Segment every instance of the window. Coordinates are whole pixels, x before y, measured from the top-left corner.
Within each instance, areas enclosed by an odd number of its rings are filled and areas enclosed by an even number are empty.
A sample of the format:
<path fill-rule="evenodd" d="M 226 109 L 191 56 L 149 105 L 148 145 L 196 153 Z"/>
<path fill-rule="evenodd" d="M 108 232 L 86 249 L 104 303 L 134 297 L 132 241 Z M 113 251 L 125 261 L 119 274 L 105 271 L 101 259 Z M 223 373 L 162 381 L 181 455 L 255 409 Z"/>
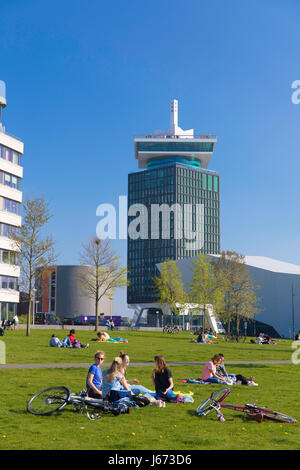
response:
<path fill-rule="evenodd" d="M 9 276 L 0 276 L 0 288 L 5 289 L 11 289 L 18 290 L 18 278 L 13 277 Z"/>
<path fill-rule="evenodd" d="M 17 152 L 3 146 L 0 146 L 0 158 L 2 158 L 15 164 L 19 165 L 20 163 L 20 154 Z"/>
<path fill-rule="evenodd" d="M 1 171 L 0 172 L 0 183 L 13 188 L 18 189 L 19 185 L 19 178 L 9 173 L 8 173 Z"/>
<path fill-rule="evenodd" d="M 214 181 L 214 191 L 218 192 L 218 177 L 216 176 L 215 175 L 213 179 Z"/>
<path fill-rule="evenodd" d="M 15 252 L 7 250 L 2 250 L 1 248 L 0 253 L 0 262 L 8 264 L 15 265 L 17 262 L 17 257 Z"/>
<path fill-rule="evenodd" d="M 12 237 L 16 232 L 17 228 L 14 226 L 2 223 L 0 225 L 0 236 L 8 237 Z"/>
<path fill-rule="evenodd" d="M 207 175 L 208 177 L 208 190 L 210 190 L 211 192 L 212 188 L 212 175 Z"/>
<path fill-rule="evenodd" d="M 20 160 L 19 155 L 17 152 L 13 151 L 12 156 L 12 161 L 13 163 L 18 165 L 20 164 Z"/>
<path fill-rule="evenodd" d="M 5 198 L 3 198 L 4 202 L 3 206 L 3 210 L 17 214 L 18 214 L 19 210 L 19 203 L 18 203 L 15 201 Z"/>

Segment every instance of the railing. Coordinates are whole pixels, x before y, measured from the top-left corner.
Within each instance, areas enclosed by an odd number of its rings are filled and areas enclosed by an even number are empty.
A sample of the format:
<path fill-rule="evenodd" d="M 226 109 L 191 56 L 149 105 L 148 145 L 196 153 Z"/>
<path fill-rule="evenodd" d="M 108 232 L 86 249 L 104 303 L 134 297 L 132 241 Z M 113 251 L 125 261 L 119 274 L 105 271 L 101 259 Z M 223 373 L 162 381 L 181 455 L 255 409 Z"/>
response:
<path fill-rule="evenodd" d="M 189 139 L 193 138 L 194 139 L 216 139 L 218 135 L 213 134 L 189 135 L 182 134 L 184 135 L 169 135 L 165 134 L 163 135 L 147 134 L 141 135 L 143 134 L 138 134 L 134 135 L 134 138 L 151 139 L 162 139 L 166 138 L 177 139 L 185 139 L 185 138 Z"/>

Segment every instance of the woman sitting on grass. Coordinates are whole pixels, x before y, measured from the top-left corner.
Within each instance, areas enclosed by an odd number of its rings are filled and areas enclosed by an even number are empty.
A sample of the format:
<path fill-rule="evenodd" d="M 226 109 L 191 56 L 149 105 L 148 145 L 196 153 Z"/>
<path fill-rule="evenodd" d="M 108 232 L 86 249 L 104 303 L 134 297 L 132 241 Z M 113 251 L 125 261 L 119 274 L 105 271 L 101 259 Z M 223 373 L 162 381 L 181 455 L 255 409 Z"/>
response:
<path fill-rule="evenodd" d="M 111 402 L 117 401 L 122 398 L 127 398 L 131 399 L 133 394 L 129 385 L 126 380 L 124 375 L 122 372 L 122 360 L 120 357 L 116 357 L 113 361 L 109 369 L 104 371 L 102 377 L 102 397 L 107 399 Z"/>
<path fill-rule="evenodd" d="M 171 371 L 167 366 L 166 362 L 163 356 L 159 355 L 154 357 L 155 363 L 155 367 L 152 371 L 151 377 L 155 387 L 156 395 L 156 399 L 161 399 L 165 401 L 170 401 L 177 396 L 173 391 L 174 384 Z"/>
<path fill-rule="evenodd" d="M 136 379 L 127 380 L 127 383 L 130 384 L 132 392 L 136 395 L 138 395 L 146 393 L 153 393 L 148 389 L 141 385 L 140 386 L 139 380 L 135 378 Z M 126 374 L 126 368 L 129 366 L 130 362 L 130 358 L 128 354 L 122 351 L 120 351 L 120 357 L 122 361 L 122 364 L 121 371 L 125 378 Z"/>
<path fill-rule="evenodd" d="M 206 382 L 215 383 L 226 383 L 226 378 L 222 377 L 217 371 L 216 369 L 222 364 L 222 357 L 218 354 L 217 354 L 212 357 L 212 359 L 205 364 L 202 374 L 202 380 Z"/>

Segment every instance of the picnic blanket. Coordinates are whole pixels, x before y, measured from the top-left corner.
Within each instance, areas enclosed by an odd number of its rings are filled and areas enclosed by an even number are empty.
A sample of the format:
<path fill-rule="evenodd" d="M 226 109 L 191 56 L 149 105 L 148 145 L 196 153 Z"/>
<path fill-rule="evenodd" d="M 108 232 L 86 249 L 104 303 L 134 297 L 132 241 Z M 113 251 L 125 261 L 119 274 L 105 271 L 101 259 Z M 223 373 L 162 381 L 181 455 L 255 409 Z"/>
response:
<path fill-rule="evenodd" d="M 207 385 L 212 384 L 212 382 L 208 382 L 201 379 L 183 379 L 179 381 L 183 383 L 198 384 L 202 384 Z M 232 385 L 236 384 L 236 381 L 234 377 L 228 377 L 228 379 L 224 384 L 228 385 Z"/>
<path fill-rule="evenodd" d="M 209 382 L 207 382 L 200 379 L 183 379 L 179 381 L 183 383 L 199 384 L 203 384 L 207 385 L 211 383 Z"/>

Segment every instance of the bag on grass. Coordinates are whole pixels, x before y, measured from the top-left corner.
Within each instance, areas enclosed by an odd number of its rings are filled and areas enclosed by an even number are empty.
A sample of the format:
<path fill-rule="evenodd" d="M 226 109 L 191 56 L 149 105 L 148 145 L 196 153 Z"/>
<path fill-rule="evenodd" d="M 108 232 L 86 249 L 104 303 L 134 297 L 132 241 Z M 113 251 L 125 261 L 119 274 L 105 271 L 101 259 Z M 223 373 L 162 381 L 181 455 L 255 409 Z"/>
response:
<path fill-rule="evenodd" d="M 147 397 L 143 396 L 139 396 L 133 395 L 131 398 L 131 400 L 135 402 L 139 407 L 143 407 L 148 405 L 150 404 L 150 400 Z"/>
<path fill-rule="evenodd" d="M 170 400 L 171 403 L 184 403 L 184 399 L 182 395 L 181 394 L 177 394 L 176 397 Z"/>
<path fill-rule="evenodd" d="M 80 348 L 81 346 L 80 341 L 77 339 L 75 339 L 73 343 L 73 348 Z"/>

